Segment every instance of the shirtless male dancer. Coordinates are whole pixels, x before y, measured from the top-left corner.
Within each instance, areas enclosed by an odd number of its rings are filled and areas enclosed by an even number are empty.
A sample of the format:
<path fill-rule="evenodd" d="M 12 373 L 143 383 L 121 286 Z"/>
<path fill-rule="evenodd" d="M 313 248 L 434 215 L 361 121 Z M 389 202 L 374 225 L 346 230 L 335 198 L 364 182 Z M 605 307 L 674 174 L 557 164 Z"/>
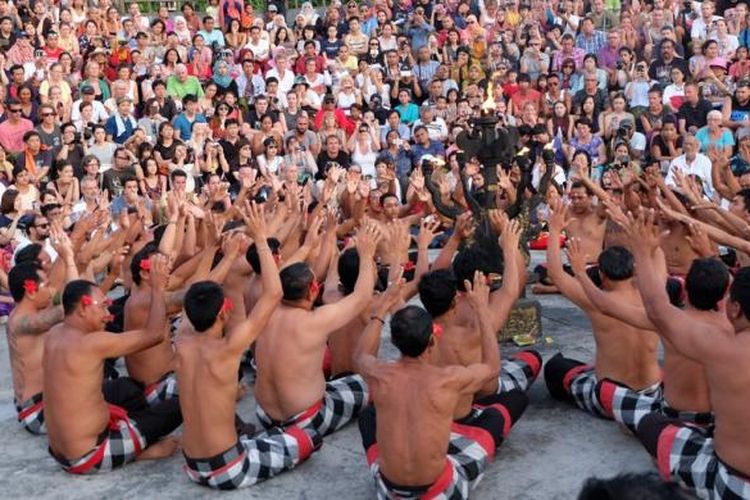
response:
<path fill-rule="evenodd" d="M 109 301 L 95 284 L 82 280 L 73 281 L 66 286 L 62 298 L 65 317 L 62 323 L 52 328 L 45 341 L 43 361 L 44 379 L 45 418 L 47 423 L 50 453 L 68 473 L 81 474 L 110 470 L 138 459 L 151 459 L 167 457 L 177 449 L 177 441 L 172 439 L 159 440 L 173 431 L 182 421 L 178 401 L 171 400 L 149 407 L 138 384 L 127 376 L 102 384 L 104 361 L 150 347 L 163 340 L 166 331 L 164 289 L 167 277 L 167 268 L 164 258 L 153 256 L 151 266 L 153 286 L 149 320 L 144 329 L 115 334 L 102 331 L 110 316 L 107 308 Z"/>
<path fill-rule="evenodd" d="M 255 355 L 257 362 L 257 375 L 255 388 L 256 414 L 261 425 L 267 429 L 295 425 L 301 428 L 313 427 L 323 436 L 340 428 L 357 415 L 368 399 L 367 387 L 360 375 L 343 376 L 327 383 L 321 368 L 329 335 L 355 318 L 370 303 L 376 276 L 374 256 L 381 233 L 377 225 L 368 222 L 357 233 L 356 246 L 360 259 L 360 269 L 354 292 L 335 303 L 312 309 L 319 292 L 319 283 L 308 265 L 296 263 L 286 267 L 280 273 L 283 292 L 282 303 L 273 313 L 266 329 L 256 341 Z"/>
<path fill-rule="evenodd" d="M 433 318 L 434 324 L 442 331 L 437 348 L 437 357 L 435 361 L 439 366 L 456 365 L 468 366 L 478 362 L 482 357 L 482 339 L 479 320 L 470 325 L 458 321 L 457 305 L 460 299 L 462 304 L 471 306 L 465 295 L 459 298 L 457 280 L 452 270 L 442 269 L 425 274 L 419 282 L 419 294 L 423 305 Z M 518 222 L 510 221 L 499 239 L 504 254 L 510 257 L 505 261 L 503 286 L 491 293 L 487 320 L 496 332 L 503 327 L 518 296 L 518 266 L 523 261 L 516 257 L 518 252 L 519 230 Z M 513 389 L 527 390 L 541 369 L 541 357 L 533 351 L 525 351 L 518 354 L 512 359 L 502 363 L 498 378 L 491 381 L 473 397 L 464 399 L 457 409 L 456 419 L 464 418 L 471 412 L 473 400 L 507 392 Z M 527 368 L 537 367 L 527 373 L 523 371 Z"/>
<path fill-rule="evenodd" d="M 664 350 L 663 377 L 663 393 L 660 397 L 646 396 L 608 379 L 600 380 L 598 392 L 603 408 L 609 412 L 613 418 L 635 432 L 639 422 L 647 413 L 658 412 L 668 417 L 701 426 L 711 426 L 713 421 L 705 372 L 701 365 L 681 354 L 669 340 L 662 338 Z M 714 257 L 694 260 L 685 279 L 687 302 L 683 312 L 695 322 L 704 325 L 705 331 L 733 332 L 723 307 L 723 300 L 730 282 L 729 271 L 723 263 Z M 656 327 L 648 318 L 644 308 L 612 298 L 610 293 L 600 289 L 594 284 L 585 272 L 585 259 L 576 240 L 569 240 L 568 253 L 575 275 L 592 304 L 603 313 L 614 317 L 636 328 L 656 331 Z M 659 271 L 662 282 L 666 282 L 666 267 L 663 261 Z"/>
<path fill-rule="evenodd" d="M 660 244 L 660 232 L 651 220 L 652 216 L 640 219 L 634 230 L 639 245 L 634 248 L 636 264 L 639 271 L 638 285 L 648 317 L 654 324 L 659 335 L 669 340 L 680 353 L 703 366 L 707 376 L 711 407 L 714 411 L 716 426 L 712 435 L 697 427 L 653 413 L 641 419 L 637 429 L 638 437 L 655 460 L 662 477 L 677 482 L 702 498 L 739 499 L 750 498 L 750 435 L 747 431 L 747 424 L 750 419 L 750 401 L 744 396 L 750 392 L 750 371 L 746 362 L 750 356 L 750 268 L 742 268 L 736 273 L 729 291 L 726 313 L 735 330 L 730 333 L 719 329 L 707 333 L 705 323 L 697 322 L 689 315 L 670 304 L 666 293 L 658 280 L 655 248 Z"/>
<path fill-rule="evenodd" d="M 591 259 L 590 263 L 594 263 L 602 250 L 607 226 L 607 219 L 602 207 L 593 205 L 593 193 L 582 180 L 573 181 L 569 195 L 571 202 L 567 218 L 566 233 L 568 238 L 580 238 L 586 254 Z M 543 265 L 534 270 L 540 275 L 540 283 L 531 288 L 535 294 L 554 293 L 560 293 L 556 283 L 548 283 L 549 272 Z M 550 236 L 548 245 L 559 240 L 553 240 Z M 569 272 L 569 267 L 565 267 Z"/>
<path fill-rule="evenodd" d="M 7 336 L 13 381 L 14 397 L 19 420 L 27 431 L 33 434 L 46 434 L 43 395 L 43 371 L 42 358 L 45 337 L 50 328 L 63 320 L 63 308 L 59 305 L 53 305 L 53 299 L 57 292 L 50 284 L 47 274 L 36 263 L 26 262 L 13 266 L 8 275 L 8 286 L 16 305 L 9 317 L 7 328 Z M 70 241 L 66 236 L 58 234 L 54 241 L 59 257 L 65 264 L 65 278 L 67 282 L 77 278 L 77 270 Z"/>
<path fill-rule="evenodd" d="M 617 382 L 641 393 L 657 396 L 661 390 L 661 370 L 657 361 L 658 337 L 651 331 L 632 327 L 612 316 L 600 312 L 589 300 L 580 284 L 563 270 L 560 258 L 560 248 L 556 245 L 547 245 L 547 262 L 550 275 L 564 296 L 583 310 L 591 320 L 596 349 L 596 358 L 594 366 L 563 357 L 559 352 L 547 362 L 544 369 L 545 381 L 550 393 L 554 398 L 573 402 L 581 408 L 599 417 L 608 418 L 608 413 L 602 406 L 597 390 L 599 380 L 606 378 Z M 623 247 L 612 246 L 598 256 L 598 273 L 604 289 L 611 293 L 613 299 L 639 306 L 643 304 L 634 283 L 632 254 Z M 566 206 L 559 200 L 553 204 L 549 219 L 550 241 L 557 241 L 566 221 Z"/>
<path fill-rule="evenodd" d="M 261 210 L 252 209 L 249 219 L 251 223 L 250 233 L 255 241 L 256 254 L 262 269 L 263 293 L 244 322 L 224 333 L 224 327 L 233 306 L 220 285 L 210 281 L 199 282 L 191 286 L 185 297 L 185 310 L 190 326 L 182 330 L 176 341 L 176 370 L 180 388 L 180 404 L 185 419 L 182 445 L 187 465 L 185 470 L 190 480 L 205 486 L 224 490 L 250 486 L 292 468 L 307 458 L 321 443 L 320 435 L 311 426 L 303 430 L 292 425 L 283 430 L 276 428 L 252 437 L 238 434 L 235 429 L 236 389 L 237 373 L 243 353 L 265 327 L 271 314 L 280 302 L 282 290 L 276 263 L 266 239 L 266 229 Z"/>
<path fill-rule="evenodd" d="M 486 412 L 470 426 L 453 421 L 458 406 L 463 399 L 470 398 L 498 376 L 498 355 L 496 335 L 489 322 L 488 289 L 467 284 L 467 292 L 474 305 L 482 333 L 482 358 L 479 363 L 468 365 L 437 366 L 430 361 L 439 343 L 430 314 L 416 306 L 408 306 L 396 312 L 390 321 L 391 341 L 401 352 L 401 358 L 395 362 L 378 360 L 376 356 L 383 320 L 384 308 L 376 312 L 362 336 L 357 349 L 357 368 L 371 388 L 373 404 L 360 415 L 359 426 L 370 470 L 375 480 L 378 498 L 438 498 L 465 499 L 481 478 L 485 468 L 494 457 L 496 449 L 526 407 L 509 406 L 500 411 Z M 518 390 L 508 394 L 524 395 Z M 478 284 L 485 278 L 480 274 Z"/>
<path fill-rule="evenodd" d="M 153 347 L 129 354 L 125 359 L 128 375 L 143 385 L 147 402 L 152 405 L 178 396 L 178 386 L 174 373 L 174 361 L 175 355 L 169 330 L 169 322 L 167 322 L 167 333 L 161 342 Z M 133 256 L 130 265 L 132 280 L 131 292 L 124 306 L 124 329 L 133 330 L 144 328 L 148 321 L 148 314 L 152 293 L 152 282 L 150 274 L 152 256 L 159 254 L 156 245 L 148 244 Z M 220 262 L 209 275 L 209 279 L 221 282 L 226 275 L 229 267 L 239 255 L 240 242 L 233 238 L 225 247 L 226 253 Z M 188 282 L 192 282 L 208 274 L 208 268 L 213 261 L 218 247 L 212 245 L 195 258 L 201 261 Z M 182 303 L 187 287 L 166 294 L 167 316 L 175 315 L 182 307 Z"/>

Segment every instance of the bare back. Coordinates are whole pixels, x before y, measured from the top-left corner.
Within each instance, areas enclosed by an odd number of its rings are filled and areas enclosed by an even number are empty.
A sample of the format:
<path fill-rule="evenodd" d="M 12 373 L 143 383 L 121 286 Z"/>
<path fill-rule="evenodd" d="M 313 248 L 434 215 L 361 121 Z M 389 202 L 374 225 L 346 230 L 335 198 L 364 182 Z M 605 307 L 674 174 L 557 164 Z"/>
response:
<path fill-rule="evenodd" d="M 266 413 L 276 420 L 283 421 L 308 408 L 322 399 L 325 389 L 325 381 L 322 366 L 326 343 L 317 332 L 311 332 L 306 320 L 313 313 L 307 310 L 282 304 L 273 312 L 266 329 L 256 341 L 255 355 L 257 362 L 257 376 L 255 390 L 256 399 Z"/>
<path fill-rule="evenodd" d="M 481 362 L 482 353 L 481 332 L 476 328 L 443 323 L 443 333 L 436 345 L 437 349 L 433 364 L 444 367 L 453 365 L 466 366 Z M 455 410 L 454 419 L 460 419 L 466 417 L 471 410 L 474 398 L 471 394 L 460 398 Z"/>
<path fill-rule="evenodd" d="M 228 320 L 225 326 L 227 330 L 231 330 L 247 318 L 247 311 L 251 311 L 251 309 L 246 309 L 245 304 L 245 290 L 249 276 L 238 258 L 232 265 L 231 269 L 224 280 L 224 284 L 223 288 L 226 297 L 232 301 L 234 307 Z"/>
<path fill-rule="evenodd" d="M 163 339 L 159 344 L 144 350 L 126 355 L 125 361 L 129 376 L 146 385 L 157 382 L 166 374 L 174 369 L 174 361 L 175 355 L 171 340 L 169 335 L 165 335 Z M 126 302 L 124 310 L 124 331 L 143 329 L 147 324 L 151 301 L 151 293 L 149 288 L 138 289 L 134 287 L 130 296 Z"/>
<path fill-rule="evenodd" d="M 96 445 L 98 437 L 106 427 L 109 419 L 108 407 L 102 392 L 103 366 L 104 361 L 88 351 L 85 334 L 66 325 L 57 325 L 51 329 L 44 346 L 44 384 L 45 420 L 47 427 L 50 448 L 57 454 L 69 459 L 76 459 L 86 454 Z"/>
<path fill-rule="evenodd" d="M 379 449 L 381 473 L 391 481 L 403 485 L 431 485 L 444 469 L 453 418 L 460 393 L 452 386 L 453 379 L 450 375 L 450 369 L 419 363 L 407 363 L 401 362 L 380 364 L 376 375 L 367 379 L 377 411 L 377 441 Z"/>
<path fill-rule="evenodd" d="M 595 311 L 588 311 L 592 326 L 596 347 L 596 359 L 595 364 L 597 376 L 601 378 L 608 378 L 624 384 L 635 390 L 639 390 L 652 386 L 662 379 L 661 372 L 657 359 L 657 353 L 659 338 L 655 332 L 636 328 L 614 318 Z M 627 290 L 615 290 L 608 292 L 621 301 L 643 307 L 640 296 L 635 288 Z"/>
<path fill-rule="evenodd" d="M 226 450 L 236 443 L 238 437 L 235 429 L 238 359 L 231 363 L 226 354 L 226 346 L 223 340 L 181 330 L 175 343 L 176 351 L 176 359 L 175 368 L 179 385 L 181 409 L 184 419 L 182 444 L 185 454 L 192 458 L 202 458 L 214 456 Z"/>
<path fill-rule="evenodd" d="M 16 334 L 18 324 L 27 313 L 20 313 L 16 308 L 11 314 L 7 324 L 6 333 L 9 350 L 9 355 L 13 381 L 14 397 L 17 402 L 21 403 L 42 392 L 43 386 L 43 367 L 42 362 L 45 338 L 47 334 Z"/>
<path fill-rule="evenodd" d="M 664 398 L 671 407 L 677 410 L 685 410 L 701 412 L 710 412 L 711 408 L 708 383 L 704 367 L 699 363 L 681 354 L 668 339 L 662 338 L 664 349 L 664 367 L 665 377 L 669 381 L 664 386 Z M 724 312 L 704 311 L 688 308 L 685 313 L 698 321 L 712 325 L 711 331 L 706 331 L 706 335 L 732 335 L 733 329 Z"/>
<path fill-rule="evenodd" d="M 747 423 L 750 419 L 750 399 L 744 396 L 750 393 L 750 371 L 747 367 L 747 361 L 750 357 L 750 331 L 744 331 L 739 333 L 723 334 L 726 347 L 722 349 L 722 355 L 713 357 L 704 364 L 710 389 L 711 405 L 715 414 L 715 423 L 714 444 L 716 452 L 724 462 L 746 475 L 750 476 L 750 435 L 747 431 Z"/>

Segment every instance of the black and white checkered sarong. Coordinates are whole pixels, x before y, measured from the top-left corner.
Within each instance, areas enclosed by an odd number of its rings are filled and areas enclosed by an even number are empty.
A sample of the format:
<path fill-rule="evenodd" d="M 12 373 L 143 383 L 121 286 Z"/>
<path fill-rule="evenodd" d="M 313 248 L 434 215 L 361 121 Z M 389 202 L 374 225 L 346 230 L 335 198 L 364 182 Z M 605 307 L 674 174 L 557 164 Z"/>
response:
<path fill-rule="evenodd" d="M 149 406 L 153 406 L 167 400 L 178 397 L 179 393 L 178 385 L 175 373 L 171 371 L 166 374 L 158 381 L 147 386 L 144 390 L 144 395 Z"/>
<path fill-rule="evenodd" d="M 18 420 L 28 432 L 37 435 L 43 435 L 47 434 L 46 426 L 44 418 L 44 404 L 42 394 L 39 393 L 20 404 L 16 403 L 16 408 L 18 416 Z"/>
<path fill-rule="evenodd" d="M 147 443 L 145 438 L 138 429 L 136 422 L 128 418 L 127 413 L 123 408 L 109 404 L 110 419 L 106 435 L 92 450 L 79 459 L 70 460 L 57 456 L 50 448 L 50 453 L 62 466 L 67 472 L 75 474 L 87 474 L 112 470 L 134 461 L 137 456 L 145 449 Z"/>
<path fill-rule="evenodd" d="M 542 358 L 536 351 L 530 350 L 525 350 L 511 356 L 509 359 L 502 361 L 500 375 L 499 373 L 498 393 L 506 392 L 515 389 L 527 391 L 536 379 L 541 370 L 542 362 Z"/>
<path fill-rule="evenodd" d="M 683 422 L 701 426 L 711 426 L 713 422 L 713 413 L 709 413 L 676 410 L 670 407 L 665 401 L 661 392 L 647 394 L 642 392 L 635 391 L 623 385 L 604 379 L 599 384 L 598 397 L 602 406 L 609 416 L 635 433 L 639 423 L 648 414 L 656 412 Z"/>
<path fill-rule="evenodd" d="M 302 428 L 312 427 L 323 436 L 327 435 L 341 428 L 357 416 L 369 399 L 368 387 L 361 375 L 348 375 L 327 382 L 325 393 L 322 400 L 315 405 L 283 422 L 274 421 L 263 409 L 260 404 L 256 404 L 256 415 L 260 424 L 267 430 L 277 427 L 284 429 L 292 425 Z"/>
<path fill-rule="evenodd" d="M 236 444 L 224 452 L 210 458 L 202 459 L 193 459 L 186 456 L 185 472 L 190 480 L 200 485 L 222 490 L 228 490 L 251 486 L 291 469 L 307 459 L 320 445 L 322 441 L 320 436 L 315 430 L 310 428 L 303 430 L 297 427 L 290 427 L 284 430 L 277 428 L 261 433 L 253 437 L 241 436 Z"/>
<path fill-rule="evenodd" d="M 656 458 L 659 471 L 663 478 L 675 481 L 691 490 L 700 498 L 728 500 L 741 500 L 750 498 L 750 479 L 722 462 L 715 452 L 712 438 L 703 429 L 681 424 L 674 421 L 663 429 L 658 438 L 657 454 Z"/>

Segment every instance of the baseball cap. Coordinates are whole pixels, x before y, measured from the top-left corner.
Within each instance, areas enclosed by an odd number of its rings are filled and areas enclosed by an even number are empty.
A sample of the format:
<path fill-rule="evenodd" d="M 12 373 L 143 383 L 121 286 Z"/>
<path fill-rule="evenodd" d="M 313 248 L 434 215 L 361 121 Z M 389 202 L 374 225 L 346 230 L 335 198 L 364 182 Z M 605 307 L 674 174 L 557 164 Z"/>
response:
<path fill-rule="evenodd" d="M 81 88 L 81 92 L 84 94 L 95 94 L 95 89 L 90 85 L 85 85 Z"/>

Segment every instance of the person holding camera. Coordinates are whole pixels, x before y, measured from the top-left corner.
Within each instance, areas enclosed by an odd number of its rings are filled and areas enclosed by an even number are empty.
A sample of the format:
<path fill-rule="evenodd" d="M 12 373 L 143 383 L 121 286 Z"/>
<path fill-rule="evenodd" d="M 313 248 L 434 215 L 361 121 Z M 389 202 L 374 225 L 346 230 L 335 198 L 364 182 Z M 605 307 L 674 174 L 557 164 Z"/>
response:
<path fill-rule="evenodd" d="M 75 125 L 71 122 L 67 122 L 61 126 L 62 134 L 61 144 L 52 150 L 52 154 L 55 160 L 55 165 L 66 164 L 77 166 L 81 165 L 83 159 L 88 153 L 87 148 L 80 132 L 77 132 Z M 83 176 L 83 172 L 80 168 L 76 173 L 79 178 Z"/>

